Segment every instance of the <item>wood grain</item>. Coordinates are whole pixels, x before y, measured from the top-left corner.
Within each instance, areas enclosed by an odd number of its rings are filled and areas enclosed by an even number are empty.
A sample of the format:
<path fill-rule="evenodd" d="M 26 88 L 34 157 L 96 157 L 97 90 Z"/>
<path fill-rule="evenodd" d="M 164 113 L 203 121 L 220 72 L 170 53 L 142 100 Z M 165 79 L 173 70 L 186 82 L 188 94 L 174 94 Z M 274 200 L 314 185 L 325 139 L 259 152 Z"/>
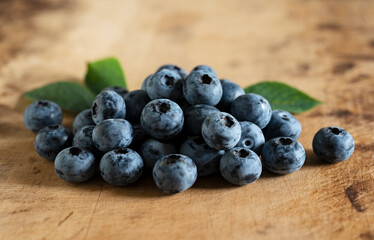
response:
<path fill-rule="evenodd" d="M 258 1 L 250 0 L 167 1 L 133 0 L 123 1 L 5 0 L 0 3 L 0 239 L 250 239 L 374 239 L 374 64 L 374 2 L 363 0 L 314 0 Z M 71 184 L 61 181 L 54 173 L 53 164 L 37 155 L 33 147 L 34 135 L 23 126 L 22 114 L 28 103 L 22 97 L 24 91 L 61 79 L 82 79 L 87 62 L 111 55 L 119 57 L 124 66 L 131 89 L 139 88 L 143 79 L 160 65 L 166 63 L 176 63 L 189 70 L 196 64 L 208 64 L 215 68 L 220 77 L 226 77 L 244 86 L 266 79 L 283 81 L 296 87 L 325 102 L 313 111 L 298 116 L 303 126 L 303 132 L 300 140 L 307 152 L 306 164 L 300 171 L 286 176 L 275 176 L 265 171 L 259 181 L 244 187 L 233 187 L 219 177 L 202 178 L 189 190 L 178 195 L 166 196 L 156 189 L 150 177 L 144 177 L 137 183 L 124 189 L 105 184 L 98 176 L 84 184 Z M 334 165 L 321 164 L 312 152 L 311 143 L 314 134 L 320 127 L 335 125 L 348 129 L 355 138 L 356 151 L 348 161 Z M 65 112 L 64 125 L 71 126 L 73 116 Z"/>

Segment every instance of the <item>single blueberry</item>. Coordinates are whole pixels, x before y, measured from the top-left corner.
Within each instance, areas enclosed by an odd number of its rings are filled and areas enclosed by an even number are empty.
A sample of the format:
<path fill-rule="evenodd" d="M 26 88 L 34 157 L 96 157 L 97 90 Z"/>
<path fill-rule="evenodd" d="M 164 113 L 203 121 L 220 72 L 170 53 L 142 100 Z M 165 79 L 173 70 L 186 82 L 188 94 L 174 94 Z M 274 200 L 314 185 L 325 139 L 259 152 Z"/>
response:
<path fill-rule="evenodd" d="M 222 94 L 222 86 L 220 82 L 217 77 L 213 74 L 207 71 L 192 71 L 188 77 L 183 82 L 183 92 L 184 96 L 188 102 L 192 105 L 200 104 L 204 104 L 214 106 L 221 100 Z"/>
<path fill-rule="evenodd" d="M 241 137 L 236 147 L 243 147 L 253 151 L 260 155 L 261 153 L 262 148 L 265 142 L 265 139 L 262 131 L 256 124 L 246 121 L 241 121 L 240 124 L 242 132 Z"/>
<path fill-rule="evenodd" d="M 249 184 L 257 180 L 260 176 L 262 172 L 262 165 L 260 160 L 257 154 L 249 149 L 240 147 L 236 147 L 226 152 L 222 157 L 220 163 L 220 170 L 221 174 L 225 180 L 235 185 L 244 185 Z"/>
<path fill-rule="evenodd" d="M 162 69 L 154 74 L 148 82 L 147 88 L 147 92 L 149 96 L 152 100 L 164 98 L 169 99 L 176 101 L 180 99 L 183 94 L 182 91 L 182 84 L 183 80 L 180 75 L 176 72 L 171 70 L 166 69 Z"/>
<path fill-rule="evenodd" d="M 125 95 L 129 92 L 128 89 L 127 89 L 124 87 L 115 86 L 111 86 L 109 87 L 108 87 L 102 90 L 101 92 L 107 91 L 111 90 L 109 91 L 113 91 L 120 95 L 120 96 L 124 98 Z"/>
<path fill-rule="evenodd" d="M 238 85 L 237 84 L 226 79 L 219 80 L 221 81 L 223 93 L 220 102 L 215 106 L 219 109 L 224 112 L 229 112 L 231 108 L 232 102 L 238 97 L 245 94 L 244 90 Z"/>
<path fill-rule="evenodd" d="M 95 145 L 92 137 L 93 131 L 95 127 L 94 125 L 88 125 L 79 129 L 76 133 L 73 139 L 73 146 L 79 147 L 87 150 L 96 155 L 99 154 L 99 151 Z"/>
<path fill-rule="evenodd" d="M 95 125 L 95 123 L 92 118 L 92 114 L 91 109 L 86 109 L 81 112 L 74 118 L 73 125 L 73 130 L 75 134 L 80 128 L 81 128 L 88 125 Z"/>
<path fill-rule="evenodd" d="M 62 111 L 60 107 L 55 103 L 51 101 L 47 100 L 40 100 L 32 103 L 28 106 L 24 112 L 24 122 L 27 128 L 35 132 L 36 132 L 43 128 L 48 126 L 61 124 L 63 116 L 62 115 Z"/>
<path fill-rule="evenodd" d="M 199 65 L 197 66 L 192 69 L 190 74 L 195 71 L 205 71 L 210 73 L 214 75 L 215 76 L 217 76 L 216 71 L 211 67 L 207 65 Z"/>
<path fill-rule="evenodd" d="M 153 171 L 153 178 L 157 187 L 164 192 L 168 194 L 173 194 L 177 193 L 182 192 L 191 187 L 195 182 L 197 178 L 197 169 L 195 164 L 189 157 L 179 154 L 171 154 L 163 157 L 156 162 Z"/>
<path fill-rule="evenodd" d="M 265 167 L 270 171 L 277 174 L 286 174 L 294 172 L 300 169 L 303 165 L 305 161 L 305 151 L 302 145 L 296 140 L 292 138 L 286 137 L 277 137 L 279 138 L 274 138 L 266 142 L 262 150 L 262 161 Z"/>
<path fill-rule="evenodd" d="M 126 107 L 124 99 L 118 94 L 116 92 L 109 90 L 110 91 L 105 91 L 98 94 L 93 102 L 91 112 L 92 110 L 92 117 L 93 121 L 97 124 L 106 119 L 124 119 L 126 114 Z"/>
<path fill-rule="evenodd" d="M 272 113 L 271 119 L 267 126 L 263 129 L 263 132 L 267 140 L 278 137 L 290 137 L 296 139 L 298 139 L 301 133 L 302 128 L 300 122 L 290 113 L 286 111 L 280 110 L 273 110 Z"/>
<path fill-rule="evenodd" d="M 38 154 L 44 158 L 53 161 L 59 152 L 64 149 L 68 147 L 72 144 L 73 135 L 69 129 L 60 125 L 56 125 L 52 126 L 48 126 L 41 129 L 37 134 L 34 142 L 34 146 Z"/>
<path fill-rule="evenodd" d="M 232 148 L 236 146 L 240 139 L 241 135 L 241 127 L 238 121 L 231 115 L 223 112 L 214 113 L 206 117 L 202 125 L 202 135 L 205 141 L 209 146 L 218 150 L 227 150 Z"/>
<path fill-rule="evenodd" d="M 349 158 L 353 154 L 355 146 L 354 140 L 352 136 L 349 132 L 342 128 L 336 127 L 326 127 L 319 130 L 315 135 L 313 139 L 313 150 L 316 155 L 322 160 L 329 163 L 336 163 L 341 162 Z"/>
<path fill-rule="evenodd" d="M 118 149 L 106 153 L 102 158 L 100 162 L 100 172 L 103 179 L 108 183 L 114 185 L 120 186 L 124 186 L 133 183 L 139 179 L 143 172 L 143 161 L 139 154 L 133 150 L 126 148 Z"/>
<path fill-rule="evenodd" d="M 169 154 L 176 153 L 177 153 L 177 150 L 173 144 L 165 143 L 159 141 L 151 138 L 147 140 L 141 145 L 139 152 L 143 159 L 145 168 L 153 169 L 155 162 L 164 156 Z"/>
<path fill-rule="evenodd" d="M 187 76 L 187 72 L 185 70 L 178 66 L 173 64 L 168 64 L 160 66 L 156 72 L 158 72 L 162 70 L 163 69 L 167 69 L 173 71 L 174 71 L 180 75 L 182 79 L 185 79 Z"/>
<path fill-rule="evenodd" d="M 178 134 L 182 130 L 184 122 L 184 118 L 182 109 L 174 102 L 170 100 L 166 99 L 158 99 L 150 102 L 144 107 L 141 116 L 141 124 L 146 133 L 157 139 L 163 140 L 172 138 Z"/>
<path fill-rule="evenodd" d="M 153 74 L 150 74 L 150 75 L 146 77 L 142 83 L 141 88 L 141 90 L 147 91 L 148 81 L 152 78 Z"/>
<path fill-rule="evenodd" d="M 130 145 L 133 139 L 133 130 L 131 124 L 127 120 L 121 119 L 108 119 L 101 122 L 97 125 L 95 127 L 92 134 L 93 141 L 95 145 L 100 151 L 105 152 L 120 148 L 125 148 Z"/>
<path fill-rule="evenodd" d="M 91 178 L 95 173 L 95 159 L 94 155 L 90 152 L 81 148 L 77 147 L 71 147 L 63 150 L 57 155 L 54 165 L 56 174 L 62 179 L 66 181 L 74 183 L 83 182 Z"/>
<path fill-rule="evenodd" d="M 187 139 L 180 147 L 180 153 L 189 157 L 193 160 L 197 167 L 198 176 L 207 176 L 218 172 L 219 166 L 219 162 L 222 155 L 226 152 L 223 150 L 217 150 L 212 148 L 207 145 L 203 138 L 199 136 L 195 136 Z"/>
<path fill-rule="evenodd" d="M 124 100 L 125 100 L 126 108 L 126 117 L 125 119 L 132 123 L 136 123 L 140 121 L 140 115 L 142 110 L 147 103 L 151 101 L 151 100 L 148 96 L 147 92 L 143 90 L 134 90 L 136 91 L 132 91 L 125 95 Z"/>
<path fill-rule="evenodd" d="M 249 121 L 257 125 L 262 129 L 268 124 L 271 118 L 272 112 L 271 107 L 269 103 L 266 99 L 259 95 L 251 93 L 242 95 L 235 99 L 231 107 L 231 114 L 235 117 L 240 121 Z"/>
<path fill-rule="evenodd" d="M 195 105 L 188 108 L 184 111 L 184 115 L 185 121 L 184 126 L 186 130 L 190 136 L 194 136 L 201 135 L 201 130 L 202 124 L 206 117 L 214 113 L 219 113 L 220 111 L 216 108 L 212 106 L 208 105 L 198 104 L 200 105 Z"/>
<path fill-rule="evenodd" d="M 135 124 L 132 124 L 133 132 L 133 140 L 129 148 L 133 149 L 137 151 L 141 145 L 148 137 L 148 136 L 142 127 L 139 123 Z"/>

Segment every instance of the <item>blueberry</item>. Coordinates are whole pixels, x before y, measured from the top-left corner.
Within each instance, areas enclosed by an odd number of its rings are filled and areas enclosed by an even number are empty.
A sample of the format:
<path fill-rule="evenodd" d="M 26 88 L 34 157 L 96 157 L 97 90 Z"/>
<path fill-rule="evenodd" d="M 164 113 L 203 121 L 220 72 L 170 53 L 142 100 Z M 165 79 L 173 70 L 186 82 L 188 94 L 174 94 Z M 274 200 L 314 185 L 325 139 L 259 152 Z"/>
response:
<path fill-rule="evenodd" d="M 326 162 L 332 163 L 336 163 L 341 162 L 349 158 L 353 154 L 355 146 L 353 137 L 349 132 L 342 128 L 336 127 L 326 127 L 319 130 L 315 135 L 313 139 L 313 150 L 316 155 L 322 160 Z"/>
<path fill-rule="evenodd" d="M 223 150 L 217 150 L 210 147 L 206 144 L 203 138 L 199 136 L 195 136 L 187 139 L 181 146 L 180 153 L 189 157 L 193 160 L 197 167 L 198 176 L 205 176 L 213 174 L 218 172 L 219 166 L 219 162 L 222 155 L 226 152 Z"/>
<path fill-rule="evenodd" d="M 201 104 L 211 105 L 213 106 L 217 104 L 221 100 L 222 94 L 222 86 L 221 84 L 215 75 L 209 72 L 205 71 L 192 71 L 190 75 L 186 79 L 183 83 L 183 92 L 184 96 L 188 102 L 192 105 Z"/>
<path fill-rule="evenodd" d="M 212 106 L 208 105 L 198 104 L 200 105 L 195 105 L 188 108 L 184 111 L 184 115 L 185 121 L 184 125 L 189 135 L 192 136 L 201 135 L 201 127 L 203 122 L 208 115 L 215 113 L 219 113 L 220 111 L 216 108 Z"/>
<path fill-rule="evenodd" d="M 128 89 L 127 89 L 123 87 L 115 86 L 110 86 L 112 87 L 108 87 L 101 91 L 101 92 L 108 91 L 108 90 L 113 91 L 120 95 L 120 96 L 124 98 L 124 96 L 128 93 Z"/>
<path fill-rule="evenodd" d="M 222 111 L 227 112 L 229 112 L 231 108 L 232 102 L 238 97 L 245 94 L 244 90 L 238 85 L 226 79 L 219 80 L 221 81 L 223 93 L 220 101 L 217 105 L 216 107 Z"/>
<path fill-rule="evenodd" d="M 260 176 L 262 172 L 262 165 L 260 160 L 257 154 L 249 149 L 240 147 L 236 147 L 226 152 L 222 157 L 220 163 L 220 170 L 221 174 L 225 180 L 235 185 L 244 185 L 249 184 L 257 180 Z"/>
<path fill-rule="evenodd" d="M 144 107 L 141 116 L 141 124 L 146 133 L 157 139 L 163 140 L 171 138 L 177 135 L 183 128 L 184 118 L 182 109 L 174 102 L 170 100 L 166 99 L 158 99 L 150 102 Z"/>
<path fill-rule="evenodd" d="M 62 111 L 60 107 L 55 103 L 51 101 L 45 100 L 40 100 L 35 102 L 34 102 L 27 107 L 24 113 L 24 122 L 27 128 L 35 132 L 36 132 L 43 128 L 48 126 L 61 124 L 62 120 Z"/>
<path fill-rule="evenodd" d="M 176 153 L 177 153 L 177 150 L 173 144 L 165 143 L 159 141 L 151 138 L 147 140 L 141 145 L 139 152 L 143 159 L 145 168 L 153 169 L 155 162 L 164 156 L 169 154 Z"/>
<path fill-rule="evenodd" d="M 191 107 L 191 103 L 190 105 L 189 103 L 182 94 L 182 95 L 178 101 L 176 102 L 180 107 L 184 112 L 187 108 Z"/>
<path fill-rule="evenodd" d="M 217 75 L 215 71 L 212 67 L 205 65 L 199 65 L 197 66 L 192 69 L 190 74 L 195 71 L 205 71 L 210 73 L 214 75 L 214 76 L 218 76 Z"/>
<path fill-rule="evenodd" d="M 166 69 L 162 69 L 154 74 L 150 80 L 148 80 L 147 91 L 148 95 L 152 100 L 164 98 L 169 99 L 176 101 L 180 99 L 182 95 L 182 84 L 183 80 L 177 72 Z"/>
<path fill-rule="evenodd" d="M 71 147 L 63 150 L 57 155 L 54 165 L 56 174 L 62 179 L 66 181 L 74 183 L 83 182 L 91 178 L 95 173 L 95 159 L 94 155 L 90 152 L 81 148 L 77 147 Z"/>
<path fill-rule="evenodd" d="M 93 141 L 95 145 L 100 151 L 105 152 L 120 148 L 125 148 L 130 145 L 133 139 L 133 132 L 131 124 L 127 120 L 121 119 L 108 119 L 101 122 L 97 125 L 95 127 L 92 134 Z"/>
<path fill-rule="evenodd" d="M 34 145 L 37 152 L 40 156 L 49 160 L 53 161 L 59 152 L 65 148 L 71 146 L 73 135 L 69 129 L 60 125 L 56 125 L 52 126 L 48 126 L 41 129 L 37 134 L 35 138 Z"/>
<path fill-rule="evenodd" d="M 124 149 L 119 149 L 108 152 L 103 156 L 100 162 L 100 170 L 102 178 L 108 183 L 114 185 L 120 186 L 124 186 L 133 183 L 139 179 L 142 174 L 143 170 L 143 161 L 139 154 L 133 150 L 126 148 L 122 148 Z"/>
<path fill-rule="evenodd" d="M 90 109 L 86 109 L 81 112 L 74 118 L 73 125 L 73 130 L 75 133 L 81 128 L 88 125 L 95 125 L 95 123 L 92 118 L 92 113 Z"/>
<path fill-rule="evenodd" d="M 242 95 L 235 99 L 231 107 L 231 114 L 235 117 L 240 121 L 250 121 L 258 126 L 262 129 L 268 124 L 271 118 L 272 112 L 271 107 L 269 103 L 266 99 L 259 95 L 251 93 Z"/>
<path fill-rule="evenodd" d="M 148 81 L 152 78 L 153 74 L 150 74 L 150 75 L 146 77 L 142 83 L 141 88 L 141 90 L 147 91 Z"/>
<path fill-rule="evenodd" d="M 240 124 L 242 131 L 241 137 L 237 145 L 235 146 L 239 147 L 243 147 L 253 151 L 260 155 L 261 153 L 262 148 L 265 142 L 265 139 L 263 134 L 261 130 L 256 124 L 246 121 L 241 121 Z"/>
<path fill-rule="evenodd" d="M 177 193 L 182 192 L 189 188 L 193 185 L 197 178 L 197 169 L 195 164 L 189 157 L 179 154 L 171 154 L 165 156 L 157 161 L 153 169 L 153 178 L 157 187 L 164 192 L 168 194 L 173 194 Z"/>
<path fill-rule="evenodd" d="M 125 95 L 124 100 L 125 100 L 126 108 L 126 117 L 125 119 L 132 123 L 136 123 L 140 121 L 140 115 L 142 110 L 147 103 L 151 101 L 151 100 L 148 96 L 147 92 L 143 90 L 134 90 L 136 91 L 132 91 Z"/>
<path fill-rule="evenodd" d="M 286 111 L 280 110 L 273 110 L 271 119 L 267 126 L 263 129 L 263 132 L 267 140 L 278 137 L 290 137 L 296 139 L 298 139 L 301 133 L 302 128 L 300 123 L 293 115 Z"/>
<path fill-rule="evenodd" d="M 98 94 L 93 102 L 92 109 L 91 108 L 93 121 L 97 124 L 106 119 L 124 119 L 126 114 L 126 107 L 124 99 L 118 94 L 116 92 L 112 91 L 108 90 L 110 91 L 105 91 Z"/>
<path fill-rule="evenodd" d="M 178 66 L 173 64 L 165 64 L 167 65 L 162 65 L 161 68 L 160 66 L 156 72 L 161 71 L 163 69 L 167 69 L 173 71 L 174 71 L 180 75 L 182 79 L 185 79 L 187 76 L 187 72 L 185 70 Z"/>
<path fill-rule="evenodd" d="M 286 174 L 294 172 L 300 169 L 303 165 L 305 161 L 305 151 L 302 145 L 296 140 L 292 138 L 286 137 L 277 137 L 279 138 L 274 138 L 266 142 L 262 150 L 262 161 L 265 167 L 270 171 L 277 174 Z"/>
<path fill-rule="evenodd" d="M 94 154 L 99 154 L 99 151 L 95 145 L 92 138 L 93 131 L 95 127 L 94 125 L 88 125 L 79 129 L 76 133 L 73 139 L 73 146 L 79 147 L 87 150 Z"/>
<path fill-rule="evenodd" d="M 141 125 L 138 123 L 136 124 L 132 124 L 133 132 L 133 140 L 130 146 L 131 149 L 137 150 L 140 146 L 148 137 L 148 136 L 145 132 Z"/>
<path fill-rule="evenodd" d="M 240 139 L 241 135 L 241 127 L 238 121 L 231 115 L 227 113 L 222 112 L 218 113 L 214 113 L 206 117 L 202 125 L 202 135 L 205 141 L 209 146 L 218 150 L 227 150 L 232 148 L 236 146 Z"/>

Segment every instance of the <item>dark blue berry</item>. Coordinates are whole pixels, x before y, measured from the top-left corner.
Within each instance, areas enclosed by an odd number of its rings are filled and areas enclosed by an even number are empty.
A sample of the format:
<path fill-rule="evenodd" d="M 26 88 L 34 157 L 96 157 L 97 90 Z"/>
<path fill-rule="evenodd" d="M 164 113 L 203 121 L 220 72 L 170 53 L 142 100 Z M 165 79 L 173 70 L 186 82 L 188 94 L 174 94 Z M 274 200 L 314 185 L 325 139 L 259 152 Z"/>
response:
<path fill-rule="evenodd" d="M 41 129 L 38 133 L 35 138 L 34 145 L 37 152 L 42 157 L 52 161 L 56 159 L 55 158 L 60 151 L 68 147 L 72 144 L 73 135 L 69 129 L 60 125 L 56 125 L 54 126 L 49 126 Z"/>
<path fill-rule="evenodd" d="M 115 86 L 110 86 L 112 87 L 108 87 L 101 91 L 101 92 L 108 91 L 108 90 L 113 91 L 120 95 L 120 96 L 124 98 L 125 95 L 129 92 L 128 89 L 127 89 L 123 87 Z"/>
<path fill-rule="evenodd" d="M 176 153 L 177 153 L 177 150 L 173 144 L 165 143 L 159 141 L 151 138 L 147 140 L 141 145 L 139 152 L 143 159 L 145 168 L 153 169 L 155 162 L 164 156 L 169 154 Z"/>
<path fill-rule="evenodd" d="M 263 129 L 263 132 L 267 140 L 278 137 L 290 137 L 296 139 L 298 139 L 301 133 L 302 128 L 300 123 L 293 115 L 286 111 L 280 110 L 273 110 L 271 119 L 267 126 Z"/>
<path fill-rule="evenodd" d="M 153 169 L 153 178 L 155 182 L 157 187 L 164 192 L 168 194 L 173 194 L 177 193 L 182 192 L 189 188 L 193 185 L 197 178 L 197 169 L 195 164 L 189 157 L 179 154 L 171 154 L 165 156 L 157 161 Z"/>
<path fill-rule="evenodd" d="M 184 115 L 185 121 L 184 126 L 189 135 L 192 136 L 201 135 L 201 127 L 203 122 L 208 115 L 215 113 L 219 113 L 220 111 L 216 108 L 212 106 L 208 105 L 198 104 L 200 105 L 195 105 L 188 108 L 184 111 Z"/>
<path fill-rule="evenodd" d="M 124 119 L 126 114 L 126 107 L 124 99 L 120 95 L 113 91 L 108 90 L 110 91 L 105 91 L 96 96 L 95 100 L 93 101 L 92 110 L 91 108 L 92 113 L 92 117 L 93 121 L 97 124 L 106 119 Z"/>
<path fill-rule="evenodd" d="M 268 124 L 271 118 L 272 112 L 271 107 L 269 103 L 266 99 L 259 95 L 251 93 L 242 95 L 235 99 L 231 107 L 231 114 L 235 117 L 240 121 L 249 121 L 259 126 L 262 130 Z"/>
<path fill-rule="evenodd" d="M 150 80 L 148 80 L 147 91 L 148 95 L 152 100 L 164 98 L 169 99 L 176 101 L 180 99 L 182 95 L 182 84 L 183 80 L 177 72 L 166 69 L 162 69 L 154 74 Z"/>
<path fill-rule="evenodd" d="M 294 172 L 300 169 L 303 165 L 305 161 L 305 151 L 302 145 L 296 140 L 292 138 L 286 137 L 277 137 L 279 138 L 274 138 L 265 143 L 261 155 L 264 166 L 270 171 L 277 174 L 286 174 Z"/>
<path fill-rule="evenodd" d="M 74 119 L 73 124 L 73 130 L 75 133 L 81 128 L 88 125 L 95 125 L 95 123 L 92 118 L 92 114 L 91 109 L 86 109 L 88 110 L 84 110 L 77 115 Z"/>
<path fill-rule="evenodd" d="M 167 69 L 173 71 L 174 71 L 180 75 L 182 79 L 185 79 L 187 76 L 188 75 L 186 71 L 180 67 L 176 65 L 172 64 L 165 64 L 167 65 L 163 65 L 157 69 L 159 70 L 155 71 L 158 72 L 162 70 L 163 69 Z"/>
<path fill-rule="evenodd" d="M 45 100 L 40 100 L 35 102 L 34 102 L 27 107 L 24 113 L 24 122 L 27 128 L 35 132 L 36 132 L 43 128 L 48 126 L 61 124 L 62 120 L 62 111 L 60 107 L 55 103 L 51 101 Z"/>
<path fill-rule="evenodd" d="M 219 80 L 221 81 L 223 93 L 220 102 L 215 106 L 219 109 L 224 112 L 230 112 L 231 106 L 233 101 L 238 97 L 245 94 L 244 90 L 238 85 L 226 79 Z"/>
<path fill-rule="evenodd" d="M 148 81 L 152 78 L 153 74 L 151 74 L 147 76 L 142 83 L 141 88 L 141 90 L 147 91 Z"/>
<path fill-rule="evenodd" d="M 215 75 L 209 72 L 205 71 L 192 71 L 188 77 L 183 82 L 183 92 L 184 96 L 188 102 L 192 105 L 200 104 L 204 104 L 214 106 L 221 100 L 222 94 L 222 86 L 220 82 Z"/>
<path fill-rule="evenodd" d="M 132 124 L 133 132 L 133 140 L 130 146 L 130 148 L 135 150 L 137 151 L 141 145 L 148 137 L 148 136 L 142 127 L 139 123 L 135 124 Z"/>
<path fill-rule="evenodd" d="M 341 162 L 349 158 L 353 154 L 355 146 L 354 140 L 352 136 L 349 132 L 342 128 L 336 127 L 326 127 L 319 130 L 315 135 L 313 139 L 313 150 L 316 155 L 322 160 L 326 162 L 332 163 L 336 163 Z"/>
<path fill-rule="evenodd" d="M 214 76 L 218 76 L 217 75 L 214 69 L 211 67 L 207 65 L 199 65 L 197 66 L 192 69 L 190 74 L 195 71 L 205 71 L 210 73 L 214 75 Z"/>
<path fill-rule="evenodd" d="M 66 181 L 74 183 L 83 182 L 91 178 L 95 173 L 95 159 L 94 155 L 90 152 L 81 148 L 77 147 L 71 147 L 63 150 L 57 155 L 54 165 L 55 165 L 55 171 L 58 176 L 62 179 Z"/>
<path fill-rule="evenodd" d="M 214 113 L 206 117 L 202 125 L 202 135 L 205 141 L 209 146 L 218 150 L 227 150 L 232 148 L 236 146 L 240 139 L 241 135 L 241 127 L 238 121 L 231 115 L 227 113 L 222 112 L 218 113 Z"/>
<path fill-rule="evenodd" d="M 142 110 L 147 103 L 151 101 L 146 91 L 142 90 L 136 90 L 130 92 L 126 94 L 124 98 L 126 106 L 126 120 L 127 120 L 132 123 L 136 123 L 140 121 L 140 115 Z"/>
<path fill-rule="evenodd" d="M 262 131 L 256 124 L 246 121 L 241 121 L 240 124 L 242 132 L 241 137 L 237 145 L 235 146 L 239 147 L 243 147 L 253 151 L 260 155 L 261 153 L 262 148 L 265 142 L 265 139 Z"/>
<path fill-rule="evenodd" d="M 138 153 L 128 148 L 122 148 L 124 149 L 119 149 L 108 152 L 103 156 L 100 162 L 100 170 L 102 178 L 108 183 L 114 185 L 120 186 L 124 186 L 133 183 L 139 179 L 142 174 L 143 170 L 143 163 L 142 159 Z"/>
<path fill-rule="evenodd" d="M 94 125 L 88 125 L 81 128 L 76 132 L 74 137 L 73 140 L 73 146 L 79 147 L 87 150 L 94 154 L 98 154 L 99 152 L 93 141 L 92 135 L 95 127 Z"/>
<path fill-rule="evenodd" d="M 133 139 L 133 132 L 131 124 L 127 120 L 121 119 L 108 119 L 101 122 L 97 125 L 95 127 L 92 134 L 93 141 L 95 145 L 100 151 L 105 152 L 120 148 L 125 148 L 130 145 Z"/>
<path fill-rule="evenodd" d="M 199 136 L 195 136 L 187 139 L 180 147 L 180 153 L 189 157 L 193 160 L 197 167 L 198 176 L 205 176 L 213 174 L 218 172 L 219 166 L 219 162 L 222 155 L 226 152 L 223 150 L 217 150 L 210 147 L 206 144 L 203 138 Z"/>
<path fill-rule="evenodd" d="M 240 147 L 236 147 L 226 152 L 222 157 L 220 163 L 220 172 L 224 179 L 231 183 L 235 185 L 244 185 L 249 184 L 257 180 L 260 176 L 262 172 L 262 165 L 260 160 L 257 154 L 249 149 Z"/>
<path fill-rule="evenodd" d="M 150 102 L 144 107 L 141 116 L 141 124 L 146 133 L 157 139 L 163 140 L 172 138 L 178 134 L 182 130 L 184 122 L 184 118 L 182 109 L 174 102 L 170 100 L 166 99 L 158 99 Z"/>

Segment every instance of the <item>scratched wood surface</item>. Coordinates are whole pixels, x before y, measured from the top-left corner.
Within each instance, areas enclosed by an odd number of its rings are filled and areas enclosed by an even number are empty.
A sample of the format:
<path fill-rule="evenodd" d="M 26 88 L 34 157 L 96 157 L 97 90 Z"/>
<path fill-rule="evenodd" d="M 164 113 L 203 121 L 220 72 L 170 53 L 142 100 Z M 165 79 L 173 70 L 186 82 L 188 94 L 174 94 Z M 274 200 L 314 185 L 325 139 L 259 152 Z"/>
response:
<path fill-rule="evenodd" d="M 126 1 L 2 0 L 0 4 L 0 239 L 250 239 L 374 239 L 374 25 L 374 2 L 365 0 L 320 0 L 254 1 L 244 0 L 226 1 L 222 0 L 198 1 Z M 275 176 L 265 171 L 259 181 L 244 187 L 232 187 L 219 177 L 200 178 L 191 189 L 178 195 L 164 196 L 155 186 L 150 177 L 144 177 L 137 184 L 124 188 L 113 187 L 103 182 L 98 176 L 84 184 L 69 184 L 59 179 L 54 173 L 53 164 L 37 155 L 33 147 L 34 134 L 24 127 L 22 114 L 28 103 L 22 96 L 24 91 L 61 79 L 83 79 L 86 62 L 112 55 L 117 56 L 123 64 L 131 90 L 139 88 L 143 79 L 160 65 L 166 63 L 176 63 L 189 70 L 195 65 L 203 63 L 213 66 L 221 77 L 226 77 L 244 86 L 264 79 L 276 79 L 297 87 L 325 102 L 320 107 L 298 116 L 304 128 L 300 140 L 307 152 L 306 165 L 298 172 L 285 176 Z M 320 163 L 311 150 L 311 142 L 314 134 L 320 127 L 335 125 L 348 129 L 355 138 L 356 150 L 352 158 L 342 164 L 328 165 Z M 65 113 L 64 125 L 71 126 L 73 115 Z"/>

